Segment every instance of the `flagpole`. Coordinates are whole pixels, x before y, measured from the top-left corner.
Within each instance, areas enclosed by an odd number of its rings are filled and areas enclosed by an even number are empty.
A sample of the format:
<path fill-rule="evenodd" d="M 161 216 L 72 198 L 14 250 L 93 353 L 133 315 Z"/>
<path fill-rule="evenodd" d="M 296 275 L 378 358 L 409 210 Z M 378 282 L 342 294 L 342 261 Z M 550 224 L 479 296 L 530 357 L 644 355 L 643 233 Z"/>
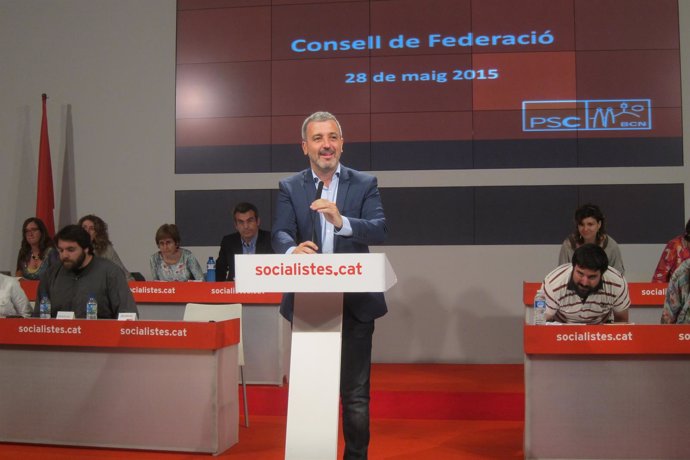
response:
<path fill-rule="evenodd" d="M 36 216 L 43 221 L 51 238 L 55 235 L 54 217 L 54 200 L 52 170 L 50 148 L 48 136 L 47 115 L 47 96 L 44 92 L 42 95 L 42 118 L 39 147 L 39 153 L 37 187 Z"/>

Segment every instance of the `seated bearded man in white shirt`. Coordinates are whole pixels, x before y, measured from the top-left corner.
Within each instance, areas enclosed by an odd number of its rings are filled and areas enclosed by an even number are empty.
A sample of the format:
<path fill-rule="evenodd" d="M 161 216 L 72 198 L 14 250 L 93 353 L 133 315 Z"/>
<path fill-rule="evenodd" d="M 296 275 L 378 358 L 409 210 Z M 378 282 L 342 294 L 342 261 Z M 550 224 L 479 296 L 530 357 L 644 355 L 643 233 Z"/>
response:
<path fill-rule="evenodd" d="M 546 296 L 546 320 L 567 323 L 577 323 L 598 324 L 607 322 L 612 314 L 614 322 L 627 322 L 630 303 L 627 282 L 617 270 L 608 266 L 608 259 L 604 250 L 596 244 L 584 244 L 575 250 L 571 264 L 560 265 L 546 276 L 542 287 Z"/>

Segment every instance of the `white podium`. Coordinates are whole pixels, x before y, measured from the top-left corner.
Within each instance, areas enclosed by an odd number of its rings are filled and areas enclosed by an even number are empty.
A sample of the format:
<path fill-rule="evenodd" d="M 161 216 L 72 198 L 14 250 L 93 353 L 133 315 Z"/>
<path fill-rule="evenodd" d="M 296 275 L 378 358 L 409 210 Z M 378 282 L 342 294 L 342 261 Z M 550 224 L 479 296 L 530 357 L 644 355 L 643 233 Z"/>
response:
<path fill-rule="evenodd" d="M 235 261 L 236 273 L 235 280 L 237 292 L 295 292 L 288 410 L 285 459 L 290 460 L 323 460 L 337 459 L 341 339 L 343 292 L 385 292 L 398 281 L 385 254 L 361 254 L 267 255 L 237 255 Z"/>

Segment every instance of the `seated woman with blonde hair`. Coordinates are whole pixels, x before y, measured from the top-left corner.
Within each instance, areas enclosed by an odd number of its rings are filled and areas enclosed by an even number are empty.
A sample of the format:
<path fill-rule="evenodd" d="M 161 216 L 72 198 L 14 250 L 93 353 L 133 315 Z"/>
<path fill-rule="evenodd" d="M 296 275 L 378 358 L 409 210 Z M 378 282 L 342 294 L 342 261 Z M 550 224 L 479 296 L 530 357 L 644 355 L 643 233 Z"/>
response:
<path fill-rule="evenodd" d="M 128 280 L 133 280 L 131 275 L 124 265 L 109 239 L 108 229 L 107 225 L 100 217 L 90 214 L 79 219 L 78 225 L 89 233 L 94 250 L 95 255 L 112 261 L 116 265 L 121 268 Z"/>
<path fill-rule="evenodd" d="M 156 231 L 155 240 L 159 251 L 150 256 L 150 261 L 152 280 L 173 281 L 204 280 L 203 272 L 198 261 L 194 256 L 191 251 L 180 247 L 181 240 L 179 232 L 175 224 L 164 224 Z"/>

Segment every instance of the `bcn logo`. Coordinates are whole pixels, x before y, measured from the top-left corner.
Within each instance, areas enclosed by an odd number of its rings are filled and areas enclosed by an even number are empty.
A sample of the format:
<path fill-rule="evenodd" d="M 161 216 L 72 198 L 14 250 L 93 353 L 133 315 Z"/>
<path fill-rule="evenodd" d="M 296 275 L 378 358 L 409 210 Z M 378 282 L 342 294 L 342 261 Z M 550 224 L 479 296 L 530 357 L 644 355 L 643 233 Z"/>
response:
<path fill-rule="evenodd" d="M 650 99 L 629 99 L 627 100 L 573 100 L 551 101 L 523 101 L 522 107 L 523 123 L 523 131 L 571 131 L 578 130 L 582 131 L 595 130 L 652 130 L 651 103 Z"/>

